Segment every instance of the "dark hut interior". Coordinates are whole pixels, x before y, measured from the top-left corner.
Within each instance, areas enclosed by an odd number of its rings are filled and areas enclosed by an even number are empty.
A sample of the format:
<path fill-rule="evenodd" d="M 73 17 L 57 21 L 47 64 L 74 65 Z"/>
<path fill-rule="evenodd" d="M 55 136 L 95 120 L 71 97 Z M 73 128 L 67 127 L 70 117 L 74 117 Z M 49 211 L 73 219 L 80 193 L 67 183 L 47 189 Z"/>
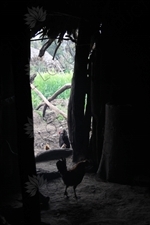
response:
<path fill-rule="evenodd" d="M 30 39 L 40 31 L 43 39 L 46 35 L 49 39 L 46 46 L 41 49 L 40 53 L 41 57 L 49 45 L 56 39 L 60 45 L 66 33 L 69 39 L 75 42 L 76 46 L 75 60 L 71 91 L 68 107 L 68 123 L 69 137 L 73 151 L 72 161 L 77 162 L 83 158 L 88 158 L 92 163 L 92 173 L 105 182 L 127 185 L 132 185 L 136 176 L 146 177 L 144 184 L 138 183 L 149 188 L 150 184 L 149 142 L 150 112 L 149 89 L 150 72 L 149 37 L 149 17 L 150 1 L 136 1 L 86 1 L 82 0 L 78 1 L 70 0 L 52 2 L 51 1 L 3 1 L 1 5 L 2 24 L 1 31 L 1 65 L 2 69 L 0 87 L 1 102 L 0 117 L 1 122 L 0 131 L 0 174 L 1 178 L 0 187 L 0 199 L 3 204 L 7 197 L 17 191 L 21 191 L 24 213 L 22 224 L 42 224 L 40 212 L 39 194 L 37 190 L 34 196 L 29 198 L 24 185 L 28 180 L 28 176 L 36 175 L 36 170 L 33 143 L 35 138 L 30 138 L 25 134 L 24 127 L 28 118 L 33 118 L 29 74 L 30 52 Z M 3 209 L 2 203 L 0 209 L 2 224 L 7 224 L 4 218 L 9 221 L 9 216 L 6 212 L 7 208 Z M 41 8 L 46 11 L 45 15 L 30 14 L 28 9 Z M 87 96 L 86 108 L 84 111 L 85 96 Z M 106 224 L 126 224 L 114 222 Z M 9 224 L 20 224 L 14 221 Z M 107 223 L 94 223 L 85 224 L 105 224 Z M 92 135 L 88 136 L 91 130 Z"/>

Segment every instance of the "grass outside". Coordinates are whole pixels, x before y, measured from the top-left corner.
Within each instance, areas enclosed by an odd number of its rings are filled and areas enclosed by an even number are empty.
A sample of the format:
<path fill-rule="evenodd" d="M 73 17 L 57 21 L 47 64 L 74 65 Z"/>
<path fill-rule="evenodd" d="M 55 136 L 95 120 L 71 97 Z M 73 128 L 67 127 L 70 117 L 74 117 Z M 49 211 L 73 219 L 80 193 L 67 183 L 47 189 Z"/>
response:
<path fill-rule="evenodd" d="M 34 81 L 34 86 L 47 98 L 49 98 L 51 96 L 59 89 L 64 85 L 68 83 L 71 83 L 72 75 L 71 71 L 70 73 L 63 73 L 65 74 L 60 73 L 53 75 L 51 75 L 47 73 L 42 73 L 37 75 Z M 40 97 L 32 90 L 31 92 L 33 109 L 35 109 L 42 101 Z M 70 89 L 67 89 L 56 98 L 63 99 L 68 99 L 70 95 Z"/>

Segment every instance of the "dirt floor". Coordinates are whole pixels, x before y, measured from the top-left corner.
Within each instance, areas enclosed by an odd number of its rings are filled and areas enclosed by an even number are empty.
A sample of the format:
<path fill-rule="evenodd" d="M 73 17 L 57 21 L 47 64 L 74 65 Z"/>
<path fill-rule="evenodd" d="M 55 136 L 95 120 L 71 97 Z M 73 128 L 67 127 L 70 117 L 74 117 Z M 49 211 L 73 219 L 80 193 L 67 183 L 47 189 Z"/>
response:
<path fill-rule="evenodd" d="M 57 154 L 51 161 L 51 156 L 49 152 L 54 152 L 53 149 L 59 149 L 58 139 L 59 135 L 59 129 L 63 128 L 67 129 L 67 124 L 65 120 L 56 119 L 57 115 L 49 110 L 47 110 L 45 120 L 42 119 L 41 112 L 34 112 L 34 125 L 35 147 L 35 154 L 36 158 L 40 153 L 45 154 L 45 158 L 36 163 L 36 167 L 38 172 L 44 171 L 43 174 L 54 174 L 55 179 L 48 178 L 39 189 L 44 196 L 49 196 L 49 201 L 46 207 L 41 209 L 41 218 L 42 222 L 48 223 L 51 225 L 150 225 L 150 192 L 148 187 L 135 185 L 134 186 L 103 182 L 93 173 L 87 173 L 84 177 L 82 183 L 76 188 L 78 199 L 74 198 L 72 186 L 68 188 L 69 199 L 65 199 L 64 193 L 65 187 L 57 171 L 56 163 L 61 153 Z M 66 159 L 67 159 L 67 164 L 70 168 L 73 164 L 71 154 L 69 157 L 70 151 Z M 47 143 L 51 148 L 45 151 L 45 146 Z M 15 202 L 16 196 L 14 196 L 14 206 L 19 207 Z M 62 104 L 66 107 L 67 103 L 58 102 Z M 45 175 L 44 179 L 46 179 Z"/>
<path fill-rule="evenodd" d="M 110 183 L 101 182 L 97 180 L 94 174 L 89 174 L 84 177 L 84 179 L 77 189 L 78 200 L 74 199 L 73 192 L 71 188 L 69 190 L 70 199 L 65 199 L 63 194 L 64 192 L 64 186 L 60 178 L 48 184 L 47 192 L 46 194 L 50 196 L 49 209 L 45 211 L 41 211 L 42 221 L 48 222 L 52 225 L 75 225 L 79 224 L 86 225 L 109 225 L 107 224 L 116 225 L 146 225 L 150 224 L 150 196 L 146 188 L 137 186 L 133 187 L 126 185 L 121 185 Z"/>
<path fill-rule="evenodd" d="M 47 210 L 41 210 L 41 217 L 43 222 L 48 222 L 52 225 L 75 225 L 79 224 L 86 225 L 133 225 L 150 225 L 150 195 L 148 187 L 137 186 L 123 185 L 112 183 L 102 182 L 97 178 L 96 174 L 89 173 L 85 175 L 85 176 L 81 184 L 77 188 L 77 194 L 79 198 L 76 200 L 74 197 L 72 186 L 68 188 L 68 192 L 70 197 L 67 200 L 64 196 L 64 191 L 65 187 L 63 183 L 61 178 L 54 179 L 47 183 L 46 187 L 41 190 L 43 194 L 50 197 L 49 206 Z M 50 145 L 51 149 L 55 149 L 59 147 L 58 142 L 58 132 L 61 127 L 67 129 L 67 125 L 65 120 L 59 121 L 53 120 L 53 116 L 52 112 L 47 112 L 46 119 L 53 122 L 50 122 L 46 127 L 44 123 L 38 115 L 34 115 L 35 121 L 35 155 L 42 150 L 38 146 L 43 143 L 37 133 L 37 131 L 40 129 L 45 140 L 49 140 L 48 144 Z M 57 171 L 56 164 L 57 160 L 49 160 L 51 161 L 37 163 L 36 165 L 38 169 L 43 169 L 47 171 Z M 72 156 L 68 156 L 67 161 L 68 167 L 72 167 Z M 66 103 L 60 103 L 64 105 Z"/>
<path fill-rule="evenodd" d="M 34 138 L 35 142 L 34 147 L 35 151 L 35 155 L 45 150 L 45 147 L 47 143 L 51 150 L 52 149 L 58 149 L 59 147 L 59 131 L 62 129 L 66 129 L 68 133 L 67 120 L 62 117 L 64 116 L 59 115 L 53 111 L 52 111 L 48 108 L 46 111 L 45 117 L 43 119 L 42 114 L 43 110 L 42 106 L 40 109 L 36 111 L 36 110 L 33 111 L 34 127 Z M 67 114 L 67 109 L 68 101 L 66 100 L 56 99 L 51 102 L 51 103 L 56 106 L 61 110 Z"/>

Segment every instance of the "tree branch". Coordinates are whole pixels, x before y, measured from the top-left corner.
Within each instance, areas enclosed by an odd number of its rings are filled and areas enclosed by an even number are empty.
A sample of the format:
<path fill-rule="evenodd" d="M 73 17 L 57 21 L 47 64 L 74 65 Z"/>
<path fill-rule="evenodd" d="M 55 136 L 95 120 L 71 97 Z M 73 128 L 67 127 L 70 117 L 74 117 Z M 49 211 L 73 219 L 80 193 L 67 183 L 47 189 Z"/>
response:
<path fill-rule="evenodd" d="M 33 83 L 34 80 L 37 75 L 38 74 L 33 74 L 30 78 L 30 83 Z"/>
<path fill-rule="evenodd" d="M 50 109 L 52 109 L 59 114 L 60 114 L 66 119 L 67 119 L 67 115 L 56 107 L 57 106 L 52 105 L 44 96 L 37 88 L 34 88 L 36 87 L 32 84 L 30 84 L 32 90 L 34 90 L 44 102 L 48 105 Z"/>
<path fill-rule="evenodd" d="M 58 49 L 60 46 L 62 42 L 60 41 L 56 48 L 53 56 L 53 61 L 54 59 Z"/>
<path fill-rule="evenodd" d="M 39 52 L 39 57 L 42 57 L 44 54 L 46 50 L 52 43 L 55 39 L 49 39 L 42 47 Z"/>
<path fill-rule="evenodd" d="M 66 84 L 58 90 L 49 98 L 48 99 L 49 103 L 50 102 L 53 100 L 59 95 L 66 90 L 71 88 L 71 84 L 69 83 L 67 84 Z M 44 102 L 42 103 L 38 106 L 37 106 L 36 110 L 37 110 L 46 103 Z M 47 105 L 45 105 L 46 107 L 47 109 Z"/>

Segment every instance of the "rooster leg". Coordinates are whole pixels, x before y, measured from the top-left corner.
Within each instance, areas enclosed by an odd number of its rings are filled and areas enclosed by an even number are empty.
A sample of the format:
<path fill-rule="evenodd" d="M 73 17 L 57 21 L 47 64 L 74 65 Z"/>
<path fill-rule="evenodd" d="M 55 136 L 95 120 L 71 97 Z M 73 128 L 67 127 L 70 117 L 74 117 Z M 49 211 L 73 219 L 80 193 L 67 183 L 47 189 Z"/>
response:
<path fill-rule="evenodd" d="M 76 189 L 75 191 L 76 187 L 77 186 L 73 186 L 74 194 L 75 198 L 77 199 L 78 198 L 76 194 Z"/>
<path fill-rule="evenodd" d="M 66 186 L 64 194 L 68 199 L 69 197 L 67 191 L 68 186 Z"/>

